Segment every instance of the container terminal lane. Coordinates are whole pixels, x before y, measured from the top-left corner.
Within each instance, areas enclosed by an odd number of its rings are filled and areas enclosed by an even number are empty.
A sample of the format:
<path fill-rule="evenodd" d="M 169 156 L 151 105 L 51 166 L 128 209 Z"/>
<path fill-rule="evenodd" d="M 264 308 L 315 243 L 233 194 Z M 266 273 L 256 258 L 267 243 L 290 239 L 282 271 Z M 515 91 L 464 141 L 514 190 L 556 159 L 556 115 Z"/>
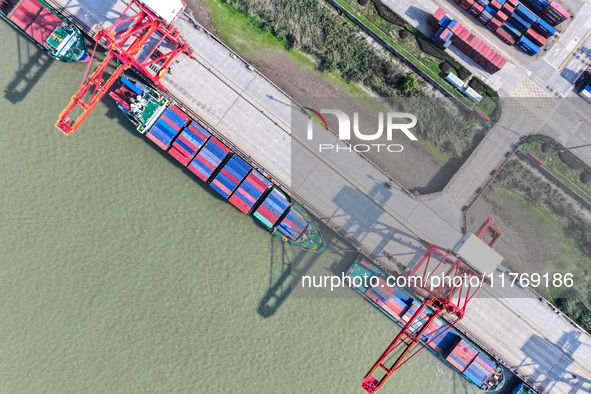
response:
<path fill-rule="evenodd" d="M 321 152 L 304 137 L 292 132 L 292 116 L 306 116 L 298 111 L 294 111 L 292 99 L 238 57 L 230 56 L 231 51 L 201 28 L 197 28 L 184 14 L 174 22 L 195 51 L 193 58 L 181 55 L 172 72 L 167 74 L 162 81 L 170 96 L 185 110 L 208 125 L 212 133 L 279 185 L 319 219 L 349 241 L 363 253 L 393 273 L 415 265 L 427 249 L 421 239 L 452 249 L 462 238 L 460 208 L 452 203 L 444 206 L 449 210 L 444 215 L 398 186 L 382 171 L 360 155 L 340 155 L 334 150 Z M 502 298 L 486 284 L 479 292 L 489 296 L 473 299 L 463 320 L 456 326 L 540 392 L 573 393 L 591 392 L 591 338 L 525 290 L 514 289 L 517 298 Z M 115 21 L 128 5 L 122 1 L 97 2 L 90 0 L 49 0 L 50 4 L 72 19 L 84 31 L 91 34 L 96 27 L 107 27 Z M 333 133 L 316 133 L 321 143 L 344 146 Z M 463 178 L 474 179 L 473 170 L 464 166 L 454 179 L 461 184 Z M 289 159 L 294 151 L 303 156 L 294 167 Z M 383 349 L 375 348 L 376 358 Z M 466 188 L 472 184 L 465 180 Z"/>

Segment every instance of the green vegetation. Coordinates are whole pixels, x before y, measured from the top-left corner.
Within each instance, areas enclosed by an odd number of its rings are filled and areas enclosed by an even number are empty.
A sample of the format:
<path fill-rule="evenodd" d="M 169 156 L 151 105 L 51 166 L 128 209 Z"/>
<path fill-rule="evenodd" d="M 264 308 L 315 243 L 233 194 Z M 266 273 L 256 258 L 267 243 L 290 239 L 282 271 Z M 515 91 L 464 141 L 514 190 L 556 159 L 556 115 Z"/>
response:
<path fill-rule="evenodd" d="M 403 19 L 377 0 L 373 1 L 374 6 L 360 7 L 355 0 L 335 0 L 342 6 L 350 12 L 401 53 L 453 95 L 469 107 L 478 111 L 488 118 L 492 124 L 496 123 L 500 118 L 502 110 L 498 94 L 482 81 L 476 80 L 482 85 L 482 89 L 474 89 L 483 94 L 483 100 L 476 105 L 469 99 L 444 79 L 448 73 L 441 70 L 439 66 L 442 60 L 450 64 L 452 72 L 464 81 L 471 77 L 472 73 L 463 66 L 445 51 L 435 46 L 431 39 L 413 27 L 405 23 Z M 414 35 L 416 39 L 404 39 L 401 33 L 404 29 Z"/>
<path fill-rule="evenodd" d="M 503 169 L 484 195 L 494 206 L 501 219 L 512 223 L 522 234 L 521 242 L 527 243 L 530 259 L 532 253 L 539 253 L 542 259 L 536 263 L 536 272 L 542 273 L 546 270 L 551 273 L 558 272 L 563 274 L 572 273 L 575 278 L 575 288 L 537 288 L 540 293 L 555 300 L 562 297 L 570 291 L 577 290 L 587 298 L 591 293 L 591 267 L 588 257 L 591 253 L 591 224 L 563 192 L 543 177 L 536 174 L 524 161 L 511 160 Z"/>
<path fill-rule="evenodd" d="M 219 37 L 231 48 L 247 59 L 256 57 L 257 53 L 274 51 L 284 53 L 293 61 L 304 69 L 310 71 L 317 71 L 316 63 L 309 55 L 294 49 L 290 49 L 287 42 L 276 37 L 255 18 L 251 18 L 235 9 L 229 4 L 215 0 L 204 0 L 210 11 L 210 17 Z M 330 73 L 324 72 L 323 76 L 332 83 L 352 96 L 357 97 L 368 97 L 367 92 L 356 85 L 348 83 L 338 72 Z"/>
<path fill-rule="evenodd" d="M 420 121 L 416 130 L 417 134 L 429 143 L 453 157 L 462 157 L 472 150 L 481 137 L 477 132 L 477 121 L 473 115 L 446 102 L 425 95 L 414 75 L 408 77 L 405 70 L 390 56 L 385 56 L 378 51 L 361 36 L 357 27 L 342 18 L 323 2 L 315 0 L 261 2 L 256 0 L 224 0 L 224 5 L 215 4 L 212 9 L 229 5 L 241 13 L 248 21 L 248 25 L 277 38 L 290 52 L 298 50 L 311 55 L 319 61 L 319 69 L 325 72 L 338 72 L 349 82 L 360 83 L 369 88 L 379 96 L 390 98 L 392 106 L 415 114 Z M 238 39 L 245 42 L 246 35 Z M 410 99 L 421 98 L 422 102 Z"/>
<path fill-rule="evenodd" d="M 524 152 L 532 154 L 544 163 L 544 168 L 550 172 L 587 202 L 591 203 L 591 183 L 584 183 L 580 180 L 583 173 L 591 173 L 591 169 L 570 151 L 565 151 L 561 154 L 558 152 L 565 147 L 549 137 L 543 136 L 529 136 L 522 149 Z M 543 144 L 550 148 L 547 153 L 542 151 Z"/>
<path fill-rule="evenodd" d="M 557 300 L 556 305 L 568 316 L 577 323 L 584 329 L 589 332 L 591 332 L 591 300 L 588 298 L 583 298 L 579 292 L 574 292 L 569 294 L 565 294 L 566 297 Z"/>

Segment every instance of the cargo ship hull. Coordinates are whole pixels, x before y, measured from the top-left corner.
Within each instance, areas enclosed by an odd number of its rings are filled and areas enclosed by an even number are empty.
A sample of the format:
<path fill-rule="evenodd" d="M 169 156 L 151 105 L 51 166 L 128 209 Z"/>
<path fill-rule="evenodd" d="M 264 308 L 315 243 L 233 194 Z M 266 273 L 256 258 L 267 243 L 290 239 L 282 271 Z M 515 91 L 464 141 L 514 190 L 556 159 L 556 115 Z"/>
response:
<path fill-rule="evenodd" d="M 288 198 L 286 194 L 238 155 L 216 138 L 199 123 L 190 117 L 156 91 L 137 82 L 121 78 L 119 87 L 110 94 L 124 114 L 136 127 L 138 131 L 172 156 L 202 181 L 207 183 L 221 196 L 242 212 L 255 218 L 275 236 L 290 244 L 306 251 L 321 252 L 324 248 L 324 240 L 318 227 L 302 207 Z"/>
<path fill-rule="evenodd" d="M 480 348 L 461 333 L 452 327 L 439 316 L 430 325 L 420 340 L 430 351 L 436 355 L 447 365 L 460 374 L 468 381 L 484 391 L 491 392 L 497 391 L 504 385 L 504 373 L 502 367 Z M 372 288 L 354 287 L 357 292 L 401 327 L 404 327 L 409 320 L 416 312 L 421 303 L 401 288 L 387 286 L 387 277 L 384 272 L 361 256 L 360 256 L 346 272 L 346 276 L 350 278 L 366 278 L 363 283 L 370 283 L 372 277 L 378 278 L 378 285 Z M 420 322 L 425 322 L 432 311 L 427 310 L 425 316 L 421 316 Z M 418 322 L 411 326 L 411 330 L 418 330 L 420 323 Z"/>
<path fill-rule="evenodd" d="M 0 0 L 0 16 L 20 32 L 49 54 L 54 59 L 65 62 L 85 62 L 89 60 L 86 43 L 80 31 L 61 16 L 42 0 Z"/>

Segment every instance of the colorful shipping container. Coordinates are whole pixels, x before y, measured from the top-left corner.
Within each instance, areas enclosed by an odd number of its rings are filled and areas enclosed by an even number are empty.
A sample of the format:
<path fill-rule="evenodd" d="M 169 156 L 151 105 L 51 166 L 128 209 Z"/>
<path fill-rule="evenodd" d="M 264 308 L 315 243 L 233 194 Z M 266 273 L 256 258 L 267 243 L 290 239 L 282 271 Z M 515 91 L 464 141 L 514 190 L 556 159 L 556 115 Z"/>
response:
<path fill-rule="evenodd" d="M 264 177 L 257 171 L 253 170 L 246 178 L 230 198 L 229 201 L 231 203 L 243 213 L 248 214 L 259 199 L 266 191 L 270 187 L 271 183 L 268 179 Z"/>
<path fill-rule="evenodd" d="M 167 150 L 170 146 L 173 139 L 178 135 L 180 131 L 190 120 L 190 118 L 174 105 L 170 105 L 150 129 L 146 136 L 162 149 Z"/>
<path fill-rule="evenodd" d="M 230 151 L 227 147 L 214 137 L 211 137 L 191 162 L 187 168 L 204 181 L 207 181 L 215 171 L 222 161 L 223 161 Z"/>
<path fill-rule="evenodd" d="M 233 155 L 226 163 L 222 169 L 218 173 L 216 177 L 211 182 L 210 186 L 226 199 L 231 195 L 243 179 L 247 176 L 248 172 L 253 168 L 237 155 Z"/>
<path fill-rule="evenodd" d="M 186 167 L 198 151 L 205 143 L 210 138 L 211 134 L 195 121 L 192 121 L 181 133 L 174 142 L 169 152 L 176 159 Z"/>
<path fill-rule="evenodd" d="M 278 189 L 275 186 L 256 210 L 253 215 L 256 218 L 262 223 L 269 228 L 273 227 L 289 206 L 289 202 L 286 196 Z"/>

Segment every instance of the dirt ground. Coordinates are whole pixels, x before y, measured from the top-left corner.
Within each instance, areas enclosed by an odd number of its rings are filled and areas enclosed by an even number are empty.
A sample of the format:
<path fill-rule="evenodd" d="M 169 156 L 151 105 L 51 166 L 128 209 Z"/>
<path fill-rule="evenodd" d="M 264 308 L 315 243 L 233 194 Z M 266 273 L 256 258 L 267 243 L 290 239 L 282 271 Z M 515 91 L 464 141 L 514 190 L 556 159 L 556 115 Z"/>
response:
<path fill-rule="evenodd" d="M 581 257 L 573 250 L 574 244 L 568 241 L 565 235 L 570 233 L 564 230 L 561 222 L 544 208 L 533 204 L 520 194 L 512 194 L 500 187 L 495 187 L 497 180 L 493 183 L 467 212 L 467 219 L 468 231 L 473 232 L 477 231 L 489 215 L 495 219 L 495 225 L 504 233 L 495 248 L 505 259 L 502 264 L 515 272 L 524 273 L 540 273 L 569 272 L 583 280 L 578 280 L 581 290 L 585 291 L 589 279 L 577 265 L 581 263 Z M 545 296 L 554 296 L 559 295 L 542 288 L 538 288 L 538 292 Z M 569 198 L 573 205 L 578 208 L 576 202 Z M 588 218 L 587 212 L 581 214 Z M 532 176 L 539 175 L 532 171 Z"/>
<path fill-rule="evenodd" d="M 388 143 L 404 145 L 403 153 L 390 153 L 376 152 L 365 155 L 392 178 L 411 191 L 417 191 L 421 193 L 430 193 L 442 190 L 462 163 L 458 160 L 454 160 L 449 163 L 441 164 L 420 144 L 409 140 L 403 135 Z M 244 57 L 264 75 L 289 95 L 300 102 L 299 98 L 339 98 L 350 97 L 348 93 L 329 81 L 318 71 L 307 70 L 284 53 L 273 51 L 253 52 Z M 215 29 L 210 18 L 207 6 L 201 0 L 187 0 L 188 9 L 192 10 L 194 18 L 207 29 L 215 34 Z M 350 113 L 359 111 L 358 107 L 349 109 L 339 106 L 338 108 Z M 364 141 L 352 141 L 352 143 L 361 143 Z M 307 103 L 300 103 L 304 105 L 315 106 Z M 377 128 L 377 121 L 373 127 Z"/>

